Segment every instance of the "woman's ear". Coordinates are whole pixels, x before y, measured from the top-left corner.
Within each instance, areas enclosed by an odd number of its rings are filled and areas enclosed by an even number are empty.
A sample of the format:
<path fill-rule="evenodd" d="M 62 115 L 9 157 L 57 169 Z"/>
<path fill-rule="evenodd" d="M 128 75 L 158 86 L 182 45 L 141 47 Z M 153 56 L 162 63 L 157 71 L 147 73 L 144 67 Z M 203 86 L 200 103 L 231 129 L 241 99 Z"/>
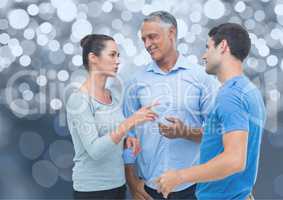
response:
<path fill-rule="evenodd" d="M 92 52 L 91 51 L 88 55 L 88 63 L 91 64 L 96 64 L 97 62 L 98 57 Z"/>

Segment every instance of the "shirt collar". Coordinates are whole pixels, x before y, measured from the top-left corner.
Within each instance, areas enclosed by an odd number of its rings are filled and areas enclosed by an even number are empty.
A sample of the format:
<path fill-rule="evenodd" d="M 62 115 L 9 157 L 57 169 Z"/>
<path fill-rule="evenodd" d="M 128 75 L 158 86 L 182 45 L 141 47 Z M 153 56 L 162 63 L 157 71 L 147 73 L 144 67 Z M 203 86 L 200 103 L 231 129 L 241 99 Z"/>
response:
<path fill-rule="evenodd" d="M 155 73 L 162 74 L 168 74 L 174 71 L 177 71 L 181 69 L 190 69 L 192 67 L 192 63 L 189 62 L 189 60 L 179 53 L 176 64 L 174 66 L 170 71 L 166 73 L 167 72 L 162 71 L 156 63 L 157 62 L 153 62 L 148 65 L 146 71 L 150 72 L 150 71 Z"/>
<path fill-rule="evenodd" d="M 222 87 L 229 87 L 233 85 L 240 79 L 244 78 L 246 76 L 242 75 L 237 75 L 239 76 L 236 76 L 224 82 Z"/>

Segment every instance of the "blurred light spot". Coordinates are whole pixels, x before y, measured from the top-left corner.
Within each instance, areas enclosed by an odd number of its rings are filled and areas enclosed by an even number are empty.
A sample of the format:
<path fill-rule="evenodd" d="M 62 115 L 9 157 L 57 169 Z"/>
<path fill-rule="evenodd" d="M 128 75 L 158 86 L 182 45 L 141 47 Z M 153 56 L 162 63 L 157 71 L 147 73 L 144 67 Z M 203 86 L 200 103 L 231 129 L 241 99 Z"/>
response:
<path fill-rule="evenodd" d="M 62 3 L 58 4 L 57 9 L 57 14 L 59 19 L 65 22 L 70 22 L 76 18 L 77 16 L 77 8 L 75 4 L 71 1 L 70 0 L 68 1 L 64 1 L 64 3 Z"/>
<path fill-rule="evenodd" d="M 29 104 L 24 100 L 20 99 L 16 99 L 11 102 L 10 107 L 13 112 L 17 117 L 22 118 L 28 115 L 29 113 Z"/>
<path fill-rule="evenodd" d="M 119 44 L 123 44 L 125 39 L 123 35 L 120 33 L 115 33 L 113 37 L 114 38 L 116 43 Z"/>
<path fill-rule="evenodd" d="M 282 58 L 280 67 L 283 72 L 283 60 Z"/>
<path fill-rule="evenodd" d="M 5 8 L 7 6 L 8 0 L 1 0 L 0 3 L 0 9 Z"/>
<path fill-rule="evenodd" d="M 22 55 L 19 60 L 20 64 L 25 67 L 29 66 L 31 64 L 31 60 L 30 56 L 26 55 Z"/>
<path fill-rule="evenodd" d="M 187 32 L 186 36 L 185 37 L 186 42 L 191 43 L 193 43 L 195 41 L 196 37 L 195 35 L 190 32 Z"/>
<path fill-rule="evenodd" d="M 274 7 L 274 11 L 276 15 L 283 15 L 283 4 L 278 4 Z"/>
<path fill-rule="evenodd" d="M 193 64 L 198 64 L 198 59 L 196 55 L 189 55 L 188 57 L 188 61 Z"/>
<path fill-rule="evenodd" d="M 88 74 L 89 73 L 85 70 L 79 69 L 75 71 L 71 74 L 71 76 L 70 81 L 75 84 L 81 84 L 85 81 Z"/>
<path fill-rule="evenodd" d="M 242 1 L 238 1 L 235 6 L 234 8 L 236 12 L 240 12 L 239 13 L 244 11 L 246 8 L 246 4 Z"/>
<path fill-rule="evenodd" d="M 49 154 L 51 159 L 55 165 L 59 168 L 63 168 L 63 169 L 67 168 L 72 167 L 73 163 L 72 158 L 73 160 L 73 145 L 71 142 L 64 140 L 57 140 L 50 145 L 49 150 Z"/>
<path fill-rule="evenodd" d="M 22 29 L 26 27 L 29 23 L 30 19 L 29 16 L 25 10 L 21 9 L 17 9 L 10 11 L 8 14 L 8 18 L 10 26 L 15 29 Z"/>
<path fill-rule="evenodd" d="M 44 45 L 48 44 L 49 39 L 48 38 L 46 35 L 42 34 L 41 34 L 37 36 L 37 41 L 38 45 L 42 46 L 46 46 Z"/>
<path fill-rule="evenodd" d="M 278 64 L 278 60 L 277 56 L 273 55 L 269 55 L 271 56 L 268 56 L 266 60 L 268 65 L 274 67 L 272 66 L 276 66 Z"/>
<path fill-rule="evenodd" d="M 23 93 L 25 90 L 29 90 L 30 88 L 29 84 L 25 82 L 21 83 L 18 87 L 18 90 Z"/>
<path fill-rule="evenodd" d="M 60 110 L 62 107 L 62 101 L 59 99 L 55 98 L 50 101 L 50 105 L 53 110 Z"/>
<path fill-rule="evenodd" d="M 12 46 L 11 49 L 12 54 L 17 57 L 21 56 L 23 54 L 23 50 L 21 46 L 17 45 L 18 46 Z"/>
<path fill-rule="evenodd" d="M 258 60 L 254 57 L 248 57 L 247 62 L 248 67 L 253 68 L 251 69 L 256 69 L 258 65 Z"/>
<path fill-rule="evenodd" d="M 99 17 L 101 15 L 102 11 L 101 4 L 95 1 L 91 1 L 93 2 L 88 3 L 88 9 L 89 7 L 88 11 L 88 15 L 91 17 Z M 96 12 L 93 12 L 94 11 Z"/>
<path fill-rule="evenodd" d="M 6 33 L 2 33 L 1 35 L 0 33 L 0 43 L 5 44 L 3 45 L 8 44 L 9 40 L 10 40 L 10 36 Z"/>
<path fill-rule="evenodd" d="M 197 11 L 193 11 L 190 15 L 190 19 L 193 23 L 197 23 L 201 20 L 202 14 L 201 16 L 201 12 Z"/>
<path fill-rule="evenodd" d="M 58 80 L 63 81 L 63 82 L 69 79 L 69 74 L 66 70 L 62 70 L 58 72 L 57 76 Z"/>
<path fill-rule="evenodd" d="M 15 47 L 19 45 L 19 40 L 15 38 L 13 38 L 8 41 L 8 46 L 11 48 Z"/>
<path fill-rule="evenodd" d="M 8 28 L 9 26 L 8 21 L 5 19 L 0 19 L 0 30 L 4 30 Z"/>
<path fill-rule="evenodd" d="M 283 31 L 278 28 L 274 28 L 273 30 L 272 28 L 270 35 L 272 38 L 272 39 L 277 40 L 279 40 L 283 33 Z"/>
<path fill-rule="evenodd" d="M 217 0 L 209 0 L 205 3 L 204 8 L 204 13 L 208 18 L 213 19 L 218 19 L 222 17 L 224 15 L 225 11 L 225 7 L 223 3 L 221 1 Z"/>
<path fill-rule="evenodd" d="M 186 35 L 188 31 L 188 27 L 186 23 L 183 19 L 177 19 L 178 33 L 178 39 L 180 39 L 186 36 Z"/>
<path fill-rule="evenodd" d="M 127 55 L 130 56 L 130 57 L 135 55 L 137 51 L 137 50 L 132 40 L 128 38 L 127 39 L 126 38 L 122 44 L 124 48 Z"/>
<path fill-rule="evenodd" d="M 109 28 L 105 26 L 106 27 L 102 27 L 95 33 L 100 34 L 111 35 L 111 31 L 110 28 Z M 124 26 L 123 28 L 125 28 Z"/>
<path fill-rule="evenodd" d="M 150 56 L 145 49 L 141 51 L 141 53 L 134 58 L 134 63 L 138 66 L 140 66 L 148 64 L 150 61 L 151 63 L 151 58 Z"/>
<path fill-rule="evenodd" d="M 15 61 L 15 57 L 12 52 L 10 48 L 7 46 L 5 46 L 1 47 L 0 45 L 0 66 L 1 68 L 0 72 L 1 71 L 5 68 L 9 67 L 11 63 Z"/>
<path fill-rule="evenodd" d="M 40 30 L 42 33 L 47 34 L 51 32 L 52 30 L 52 26 L 49 22 L 45 22 L 43 23 L 39 26 Z"/>
<path fill-rule="evenodd" d="M 74 53 L 74 45 L 71 43 L 66 43 L 65 45 L 64 43 L 63 49 L 64 53 L 70 55 Z"/>
<path fill-rule="evenodd" d="M 81 19 L 86 20 L 87 18 L 87 14 L 84 12 L 79 12 L 76 19 Z"/>
<path fill-rule="evenodd" d="M 56 183 L 58 179 L 58 170 L 50 161 L 44 160 L 43 160 L 36 162 L 32 167 L 32 175 L 36 182 L 43 187 L 49 188 L 56 184 Z"/>
<path fill-rule="evenodd" d="M 102 11 L 106 13 L 108 13 L 112 11 L 113 6 L 111 2 L 107 1 L 105 1 L 102 6 Z"/>
<path fill-rule="evenodd" d="M 185 43 L 181 43 L 177 46 L 179 47 L 177 48 L 180 53 L 183 54 L 183 55 L 188 53 L 188 45 Z"/>
<path fill-rule="evenodd" d="M 47 80 L 46 76 L 43 75 L 39 75 L 36 80 L 36 83 L 40 86 L 45 86 L 47 84 Z"/>
<path fill-rule="evenodd" d="M 55 11 L 55 7 L 54 7 L 49 3 L 41 3 L 39 6 L 39 14 L 40 18 L 45 19 L 43 20 L 48 20 L 52 18 Z"/>
<path fill-rule="evenodd" d="M 259 45 L 258 47 L 257 45 L 258 51 L 260 56 L 265 57 L 269 55 L 270 53 L 270 49 L 265 45 Z"/>
<path fill-rule="evenodd" d="M 75 21 L 72 26 L 72 34 L 76 39 L 80 40 L 85 36 L 88 34 L 92 33 L 93 28 L 92 27 L 91 23 L 89 21 L 81 19 L 80 19 L 76 21 Z"/>
<path fill-rule="evenodd" d="M 119 30 L 123 28 L 123 22 L 119 19 L 114 19 L 112 22 L 112 27 L 117 30 Z"/>
<path fill-rule="evenodd" d="M 200 24 L 193 24 L 191 27 L 191 32 L 196 35 L 197 35 L 201 34 L 202 30 L 202 28 Z"/>
<path fill-rule="evenodd" d="M 29 14 L 29 15 L 34 16 L 35 16 L 39 13 L 39 9 L 37 5 L 35 4 L 30 4 L 27 9 L 27 10 Z"/>
<path fill-rule="evenodd" d="M 269 91 L 269 96 L 272 101 L 279 101 L 280 97 L 280 93 L 277 89 L 273 89 Z"/>
<path fill-rule="evenodd" d="M 249 7 L 245 7 L 247 8 L 243 11 L 245 12 L 240 13 L 240 16 L 244 19 L 248 19 L 253 17 L 254 13 L 253 14 L 253 9 L 252 8 L 248 6 Z"/>
<path fill-rule="evenodd" d="M 237 17 L 238 16 L 234 16 L 230 18 L 228 22 L 232 23 L 236 23 L 241 24 L 242 22 L 241 18 Z"/>
<path fill-rule="evenodd" d="M 82 56 L 80 55 L 75 55 L 74 57 L 73 55 L 72 62 L 75 66 L 81 66 L 83 64 L 82 60 Z"/>
<path fill-rule="evenodd" d="M 38 133 L 32 132 L 24 132 L 23 134 L 22 132 L 19 142 L 19 147 L 22 154 L 27 158 L 31 160 L 37 159 L 43 152 L 44 150 L 44 143 L 43 139 Z"/>
<path fill-rule="evenodd" d="M 29 28 L 27 28 L 24 32 L 24 37 L 29 40 L 33 39 L 35 35 L 35 33 L 33 29 Z"/>
<path fill-rule="evenodd" d="M 252 19 L 247 19 L 244 24 L 247 29 L 250 30 L 254 29 L 256 25 L 255 21 Z"/>
<path fill-rule="evenodd" d="M 124 0 L 123 3 L 124 1 L 124 5 L 126 8 L 127 9 L 132 12 L 139 12 L 143 7 L 145 3 L 145 0 Z"/>
<path fill-rule="evenodd" d="M 56 40 L 51 40 L 48 44 L 49 49 L 54 52 L 59 50 L 60 48 L 60 43 Z"/>
<path fill-rule="evenodd" d="M 30 90 L 26 90 L 24 91 L 23 91 L 22 95 L 24 100 L 29 101 L 33 99 L 34 95 L 34 93 Z"/>
<path fill-rule="evenodd" d="M 132 18 L 132 13 L 128 11 L 122 11 L 121 16 L 121 18 L 125 21 L 130 21 Z"/>
<path fill-rule="evenodd" d="M 264 11 L 262 10 L 257 10 L 254 15 L 255 20 L 259 22 L 262 22 L 265 18 L 266 17 Z"/>

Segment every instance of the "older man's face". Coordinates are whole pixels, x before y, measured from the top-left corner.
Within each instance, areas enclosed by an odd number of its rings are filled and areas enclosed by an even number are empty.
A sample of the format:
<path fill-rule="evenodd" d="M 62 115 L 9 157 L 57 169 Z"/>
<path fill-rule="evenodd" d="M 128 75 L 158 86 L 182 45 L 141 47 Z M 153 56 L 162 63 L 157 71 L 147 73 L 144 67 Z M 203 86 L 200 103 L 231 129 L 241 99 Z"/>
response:
<path fill-rule="evenodd" d="M 175 36 L 170 30 L 171 29 L 166 27 L 162 27 L 160 23 L 159 22 L 151 21 L 146 21 L 148 22 L 144 22 L 141 28 L 141 34 L 144 45 L 146 49 L 151 56 L 153 60 L 158 61 L 164 59 L 173 48 L 172 48 L 174 44 Z"/>

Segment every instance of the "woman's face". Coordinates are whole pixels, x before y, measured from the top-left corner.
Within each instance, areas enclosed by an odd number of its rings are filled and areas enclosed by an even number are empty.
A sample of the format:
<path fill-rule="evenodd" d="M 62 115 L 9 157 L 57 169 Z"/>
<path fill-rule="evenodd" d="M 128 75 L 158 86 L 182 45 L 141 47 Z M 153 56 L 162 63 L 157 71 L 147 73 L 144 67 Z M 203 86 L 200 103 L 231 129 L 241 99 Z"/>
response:
<path fill-rule="evenodd" d="M 99 56 L 95 56 L 95 59 L 93 60 L 95 64 L 95 70 L 99 73 L 101 73 L 108 76 L 114 76 L 117 74 L 118 70 L 118 65 L 120 64 L 119 59 L 119 54 L 118 50 L 117 45 L 114 41 L 110 40 L 106 41 L 105 42 L 105 47 L 101 52 Z"/>

